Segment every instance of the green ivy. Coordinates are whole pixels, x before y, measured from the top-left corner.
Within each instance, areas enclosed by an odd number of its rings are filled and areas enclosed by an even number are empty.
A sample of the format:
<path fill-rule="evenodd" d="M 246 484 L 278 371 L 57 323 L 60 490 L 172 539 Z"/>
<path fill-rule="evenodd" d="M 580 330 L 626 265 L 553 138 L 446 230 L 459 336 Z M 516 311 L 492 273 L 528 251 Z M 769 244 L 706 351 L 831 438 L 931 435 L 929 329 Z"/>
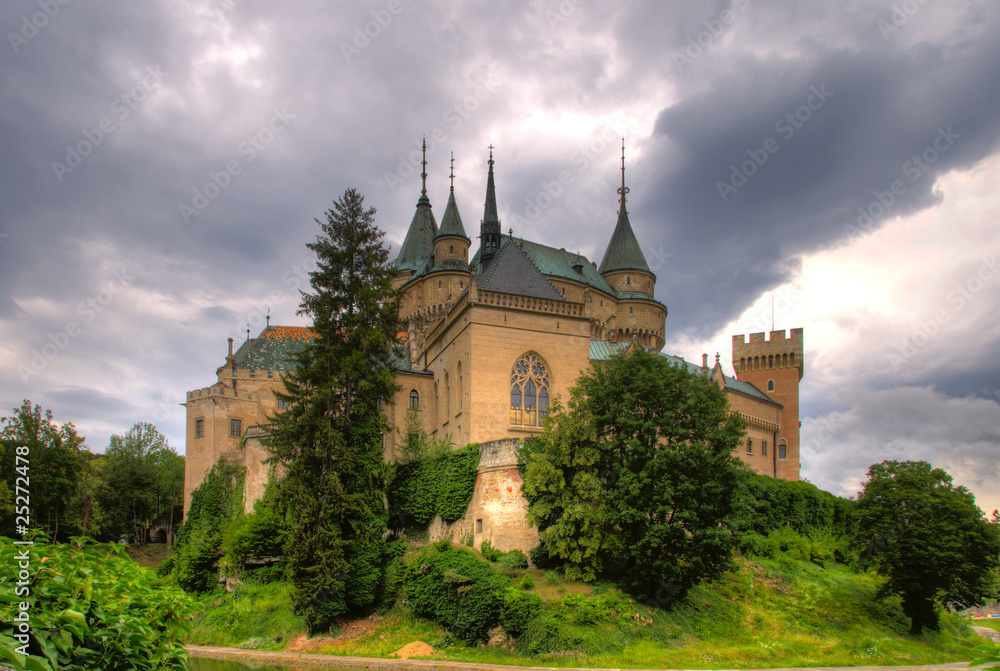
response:
<path fill-rule="evenodd" d="M 426 527 L 438 514 L 446 523 L 453 523 L 465 515 L 475 489 L 481 452 L 478 444 L 471 444 L 458 450 L 398 466 L 388 490 L 390 509 L 393 513 L 389 523 L 396 529 L 415 526 Z"/>
<path fill-rule="evenodd" d="M 212 468 L 201 485 L 192 494 L 191 505 L 184 523 L 178 531 L 172 559 L 173 574 L 182 588 L 190 592 L 206 592 L 217 583 L 217 564 L 222 555 L 223 533 L 232 520 L 242 513 L 243 503 L 243 469 L 237 464 L 221 458 Z"/>
<path fill-rule="evenodd" d="M 29 576 L 21 587 L 16 580 L 0 581 L 0 658 L 18 667 L 38 671 L 62 669 L 73 671 L 136 669 L 140 670 L 183 669 L 187 654 L 179 639 L 191 627 L 188 623 L 194 608 L 194 602 L 178 589 L 164 584 L 132 561 L 118 544 L 99 544 L 77 537 L 70 544 L 15 546 L 10 539 L 0 538 L 0 561 L 4 567 L 22 567 Z M 29 625 L 27 657 L 16 651 L 25 642 L 14 637 L 21 635 L 19 618 L 21 602 L 26 602 Z M 30 588 L 30 595 L 21 591 L 26 586 Z"/>

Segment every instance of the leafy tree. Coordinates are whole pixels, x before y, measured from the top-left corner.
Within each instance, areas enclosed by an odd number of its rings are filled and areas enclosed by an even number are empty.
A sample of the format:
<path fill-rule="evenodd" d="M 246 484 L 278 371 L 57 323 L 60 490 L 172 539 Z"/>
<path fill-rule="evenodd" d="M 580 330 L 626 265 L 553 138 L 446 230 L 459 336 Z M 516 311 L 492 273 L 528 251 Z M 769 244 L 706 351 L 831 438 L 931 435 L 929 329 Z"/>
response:
<path fill-rule="evenodd" d="M 911 633 L 918 636 L 924 628 L 938 629 L 938 617 L 935 607 L 938 602 L 961 607 L 976 605 L 995 590 L 993 568 L 997 566 L 1000 540 L 997 528 L 987 522 L 972 493 L 962 486 L 954 486 L 950 474 L 923 461 L 886 461 L 869 467 L 867 483 L 858 498 L 856 541 L 862 549 L 862 558 L 887 579 L 882 592 L 900 594 L 903 610 L 911 620 Z"/>
<path fill-rule="evenodd" d="M 75 428 L 71 423 L 59 425 L 53 421 L 51 411 L 44 411 L 37 405 L 32 406 L 30 400 L 24 400 L 19 408 L 14 409 L 14 415 L 0 419 L 0 439 L 4 446 L 2 458 L 2 475 L 11 493 L 15 493 L 16 479 L 20 475 L 14 468 L 25 463 L 16 461 L 15 449 L 19 446 L 27 446 L 31 497 L 29 505 L 31 526 L 44 529 L 53 540 L 67 536 L 67 529 L 59 527 L 64 521 L 77 488 L 79 476 L 84 464 L 84 438 L 77 435 Z M 2 533 L 11 534 L 15 531 L 14 520 L 9 517 L 3 521 Z"/>
<path fill-rule="evenodd" d="M 393 289 L 388 249 L 383 244 L 383 233 L 374 225 L 374 208 L 365 209 L 362 195 L 350 188 L 327 213 L 316 241 L 307 245 L 317 255 L 318 267 L 310 275 L 312 293 L 303 292 L 299 313 L 312 317 L 315 337 L 298 357 L 297 369 L 284 379 L 287 393 L 278 396 L 290 402 L 288 410 L 273 417 L 268 444 L 274 461 L 283 465 L 287 473 L 280 489 L 282 505 L 294 519 L 287 552 L 295 606 L 313 632 L 327 628 L 337 615 L 371 606 L 379 588 L 387 515 L 383 501 L 387 473 L 382 454 L 382 436 L 388 428 L 379 406 L 390 401 L 395 388 L 391 354 L 402 327 L 398 316 L 399 292 Z"/>
<path fill-rule="evenodd" d="M 723 392 L 708 380 L 671 365 L 666 359 L 636 346 L 604 362 L 596 362 L 572 390 L 567 410 L 555 403 L 543 433 L 526 455 L 525 490 L 530 501 L 529 519 L 537 524 L 548 555 L 563 560 L 568 577 L 592 580 L 599 576 L 612 579 L 642 598 L 656 598 L 658 603 L 681 597 L 694 583 L 715 578 L 731 568 L 735 539 L 730 524 L 742 475 L 731 452 L 740 443 L 746 425 L 730 411 Z"/>
<path fill-rule="evenodd" d="M 107 486 L 102 490 L 101 502 L 105 517 L 104 537 L 116 538 L 123 534 L 142 542 L 147 541 L 152 520 L 159 518 L 179 519 L 182 508 L 184 459 L 171 448 L 166 439 L 151 423 L 138 422 L 124 436 L 112 435 L 102 463 L 101 475 Z"/>

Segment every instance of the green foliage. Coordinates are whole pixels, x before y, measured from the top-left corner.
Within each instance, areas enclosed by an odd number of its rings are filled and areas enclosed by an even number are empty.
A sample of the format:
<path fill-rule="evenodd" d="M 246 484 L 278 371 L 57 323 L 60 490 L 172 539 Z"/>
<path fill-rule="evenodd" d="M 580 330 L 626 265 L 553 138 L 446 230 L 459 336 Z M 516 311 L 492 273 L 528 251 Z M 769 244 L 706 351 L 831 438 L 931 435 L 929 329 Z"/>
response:
<path fill-rule="evenodd" d="M 800 481 L 788 481 L 748 472 L 736 516 L 738 528 L 765 536 L 785 526 L 789 526 L 798 533 L 808 535 L 817 532 L 829 532 L 839 537 L 854 534 L 856 502 L 836 496 L 820 489 L 811 483 Z"/>
<path fill-rule="evenodd" d="M 973 661 L 969 663 L 969 667 L 990 665 L 984 668 L 991 669 L 1000 668 L 1000 646 L 989 644 L 983 644 L 975 649 L 977 656 Z"/>
<path fill-rule="evenodd" d="M 204 608 L 192 621 L 193 628 L 188 638 L 188 643 L 248 648 L 263 650 L 282 650 L 290 639 L 305 628 L 304 619 L 293 612 L 290 583 L 284 582 L 248 580 L 243 585 L 237 585 L 233 592 L 203 598 L 206 602 L 211 598 L 211 605 Z"/>
<path fill-rule="evenodd" d="M 379 407 L 391 400 L 396 389 L 392 356 L 402 327 L 399 317 L 399 291 L 392 287 L 393 274 L 383 236 L 374 223 L 374 208 L 364 209 L 364 198 L 351 188 L 327 212 L 316 240 L 306 246 L 317 255 L 317 268 L 310 275 L 312 293 L 303 293 L 299 313 L 310 316 L 315 337 L 297 357 L 296 369 L 285 378 L 286 393 L 277 395 L 290 404 L 289 409 L 270 418 L 271 430 L 266 442 L 274 461 L 286 469 L 280 492 L 280 511 L 291 519 L 291 531 L 286 547 L 295 606 L 312 632 L 328 629 L 336 616 L 372 607 L 380 589 L 387 514 L 383 503 L 388 473 L 382 457 L 382 437 L 388 427 Z"/>
<path fill-rule="evenodd" d="M 64 539 L 79 530 L 78 509 L 73 508 L 81 473 L 85 464 L 84 438 L 78 436 L 72 423 L 60 424 L 53 421 L 51 413 L 25 399 L 13 415 L 0 419 L 0 442 L 3 446 L 0 476 L 6 484 L 5 489 L 16 495 L 17 478 L 28 472 L 31 494 L 26 506 L 15 498 L 16 512 L 7 508 L 8 514 L 0 520 L 0 533 L 13 536 L 16 529 L 14 513 L 28 513 L 32 527 L 44 529 L 46 535 L 54 540 Z M 16 447 L 28 447 L 28 455 L 16 455 Z M 30 470 L 24 468 L 27 463 Z"/>
<path fill-rule="evenodd" d="M 97 488 L 96 501 L 103 513 L 100 535 L 107 540 L 115 540 L 125 534 L 132 542 L 146 542 L 152 521 L 158 518 L 181 520 L 183 506 L 184 457 L 177 454 L 169 445 L 166 439 L 151 423 L 138 422 L 124 436 L 112 435 L 104 456 L 100 461 L 98 476 L 106 486 Z"/>
<path fill-rule="evenodd" d="M 542 609 L 542 601 L 539 596 L 532 594 L 526 594 L 519 589 L 508 587 L 502 592 L 502 602 L 499 621 L 505 632 L 516 639 L 521 637 L 531 620 L 539 615 Z"/>
<path fill-rule="evenodd" d="M 627 630 L 634 619 L 633 606 L 617 592 L 610 592 L 597 596 L 570 595 L 547 604 L 543 613 L 536 613 L 525 625 L 517 641 L 517 649 L 532 655 L 590 648 L 586 652 L 596 652 L 598 644 L 594 639 L 609 638 L 608 634 L 620 629 Z"/>
<path fill-rule="evenodd" d="M 596 362 L 592 371 L 582 376 L 573 390 L 566 410 L 554 402 L 544 432 L 530 448 L 523 486 L 530 503 L 528 519 L 537 525 L 548 555 L 561 559 L 568 579 L 595 580 L 599 575 L 613 580 L 644 599 L 667 587 L 678 596 L 700 581 L 714 579 L 733 567 L 732 552 L 736 540 L 731 524 L 741 475 L 731 451 L 741 442 L 745 426 L 739 416 L 730 413 L 723 391 L 706 379 L 671 365 L 666 359 L 636 346 L 604 362 Z"/>
<path fill-rule="evenodd" d="M 232 520 L 242 513 L 243 478 L 244 474 L 241 467 L 222 458 L 212 468 L 201 485 L 192 492 L 191 503 L 186 520 L 178 531 L 172 559 L 173 573 L 180 587 L 190 592 L 202 592 L 212 589 L 217 582 L 218 572 L 215 566 L 222 555 L 222 540 L 223 532 Z"/>
<path fill-rule="evenodd" d="M 397 466 L 388 493 L 393 528 L 400 529 L 410 527 L 425 527 L 439 514 L 446 523 L 453 523 L 465 515 L 474 492 L 481 452 L 478 444 L 470 444 L 460 449 Z"/>
<path fill-rule="evenodd" d="M 529 574 L 525 574 L 519 584 L 519 588 L 523 590 L 532 590 L 535 585 L 533 577 Z"/>
<path fill-rule="evenodd" d="M 504 605 L 503 593 L 510 585 L 509 579 L 495 572 L 489 564 L 464 547 L 451 546 L 444 541 L 425 548 L 411 557 L 408 562 L 405 581 L 408 601 L 416 614 L 439 623 L 457 638 L 471 645 L 487 640 L 488 631 L 497 625 Z"/>
<path fill-rule="evenodd" d="M 954 486 L 949 475 L 925 462 L 884 461 L 869 468 L 869 479 L 858 499 L 857 543 L 862 549 L 862 560 L 888 579 L 883 591 L 901 595 L 903 612 L 911 619 L 911 633 L 920 634 L 924 628 L 937 629 L 939 617 L 934 607 L 939 600 L 947 605 L 961 607 L 979 605 L 984 597 L 996 592 L 995 570 L 1000 549 L 997 526 L 988 523 L 967 488 Z"/>
<path fill-rule="evenodd" d="M 221 549 L 225 556 L 223 562 L 231 572 L 239 574 L 246 570 L 243 566 L 249 557 L 282 556 L 290 531 L 286 518 L 278 511 L 278 481 L 272 476 L 265 488 L 262 497 L 254 503 L 253 511 L 247 515 L 237 513 L 222 534 Z M 274 579 L 280 577 L 282 568 Z M 259 573 L 262 569 L 253 569 Z"/>
<path fill-rule="evenodd" d="M 15 580 L 0 581 L 0 658 L 23 668 L 45 671 L 64 669 L 72 671 L 183 669 L 187 654 L 178 638 L 189 628 L 187 621 L 194 609 L 191 600 L 177 589 L 163 584 L 133 562 L 118 544 L 103 545 L 76 538 L 71 544 L 16 546 L 8 539 L 0 538 L 0 562 L 7 567 L 21 566 L 29 576 L 30 593 L 25 593 Z M 31 634 L 22 634 L 17 627 L 20 602 L 27 602 Z M 30 656 L 27 660 L 17 649 L 25 643 Z"/>
<path fill-rule="evenodd" d="M 502 552 L 493 548 L 490 540 L 485 540 L 481 544 L 480 551 L 486 561 L 495 562 L 504 554 Z"/>

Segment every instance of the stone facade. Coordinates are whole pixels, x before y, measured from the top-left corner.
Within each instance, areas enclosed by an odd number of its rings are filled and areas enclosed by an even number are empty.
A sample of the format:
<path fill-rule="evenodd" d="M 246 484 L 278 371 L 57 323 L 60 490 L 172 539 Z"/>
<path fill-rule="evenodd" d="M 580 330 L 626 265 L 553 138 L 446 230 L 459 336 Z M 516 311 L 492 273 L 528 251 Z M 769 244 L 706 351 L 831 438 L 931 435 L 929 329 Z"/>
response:
<path fill-rule="evenodd" d="M 490 241 L 472 257 L 453 190 L 439 230 L 425 189 L 396 262 L 395 286 L 402 289 L 401 315 L 408 327 L 397 378 L 399 390 L 385 411 L 392 429 L 383 439 L 384 458 L 397 459 L 406 410 L 416 408 L 426 434 L 461 446 L 474 441 L 484 446 L 475 494 L 466 517 L 450 526 L 435 523 L 431 534 L 462 541 L 471 534 L 476 545 L 487 539 L 500 550 L 534 548 L 539 538 L 525 520 L 526 506 L 517 469 L 517 446 L 527 437 L 541 432 L 541 418 L 554 398 L 568 399 L 570 388 L 592 364 L 632 345 L 659 351 L 665 342 L 666 306 L 654 298 L 656 277 L 649 269 L 628 220 L 623 187 L 617 223 L 600 267 L 581 255 L 500 233 L 491 157 L 481 239 Z M 258 337 L 248 341 L 219 368 L 214 386 L 187 393 L 188 428 L 185 512 L 192 492 L 220 456 L 242 462 L 247 470 L 246 507 L 259 497 L 269 473 L 259 438 L 276 406 L 273 392 L 278 390 L 292 350 L 308 341 L 308 330 L 268 326 Z M 803 329 L 793 329 L 787 338 L 784 331 L 732 337 L 736 376 L 725 375 L 717 358 L 712 368 L 704 354 L 700 365 L 662 354 L 694 375 L 705 375 L 724 390 L 731 408 L 747 419 L 748 431 L 736 454 L 760 473 L 791 480 L 799 478 L 798 385 L 803 373 Z M 240 432 L 233 430 L 232 419 L 240 419 Z"/>

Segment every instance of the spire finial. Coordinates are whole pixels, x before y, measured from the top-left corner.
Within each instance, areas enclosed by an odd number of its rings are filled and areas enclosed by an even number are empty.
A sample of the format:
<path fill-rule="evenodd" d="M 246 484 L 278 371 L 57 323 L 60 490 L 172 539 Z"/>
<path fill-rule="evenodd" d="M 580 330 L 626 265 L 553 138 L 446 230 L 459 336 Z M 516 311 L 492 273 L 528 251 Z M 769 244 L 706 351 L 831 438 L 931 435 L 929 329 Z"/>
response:
<path fill-rule="evenodd" d="M 622 141 L 622 186 L 617 191 L 621 196 L 620 201 L 622 208 L 621 212 L 624 213 L 626 210 L 626 195 L 630 190 L 625 184 L 625 142 L 623 136 Z"/>
<path fill-rule="evenodd" d="M 453 194 L 454 191 L 454 176 L 455 178 L 454 169 L 454 153 L 451 151 L 450 180 L 451 183 L 450 190 Z"/>
<path fill-rule="evenodd" d="M 421 196 L 427 196 L 426 183 L 427 174 L 426 171 L 426 167 L 427 163 L 426 158 L 426 136 L 424 136 L 422 144 L 422 171 L 421 175 L 422 179 L 422 185 Z"/>
<path fill-rule="evenodd" d="M 488 164 L 490 168 L 491 170 L 494 164 L 493 155 L 493 151 L 494 147 L 491 143 L 488 148 L 490 153 L 489 152 L 489 157 Z"/>

